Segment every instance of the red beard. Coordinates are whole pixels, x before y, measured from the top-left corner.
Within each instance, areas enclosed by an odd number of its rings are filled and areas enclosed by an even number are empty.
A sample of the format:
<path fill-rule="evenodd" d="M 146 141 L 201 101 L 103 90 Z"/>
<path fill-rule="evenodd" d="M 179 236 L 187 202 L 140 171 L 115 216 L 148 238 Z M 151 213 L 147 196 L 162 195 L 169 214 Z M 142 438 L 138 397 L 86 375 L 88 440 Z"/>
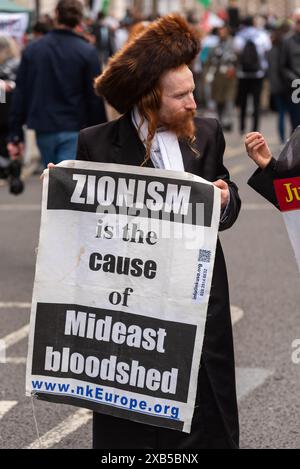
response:
<path fill-rule="evenodd" d="M 195 127 L 194 118 L 197 112 L 193 111 L 185 111 L 184 114 L 180 113 L 174 115 L 165 125 L 166 128 L 176 134 L 178 138 L 182 139 L 186 139 L 193 140 L 195 136 Z"/>

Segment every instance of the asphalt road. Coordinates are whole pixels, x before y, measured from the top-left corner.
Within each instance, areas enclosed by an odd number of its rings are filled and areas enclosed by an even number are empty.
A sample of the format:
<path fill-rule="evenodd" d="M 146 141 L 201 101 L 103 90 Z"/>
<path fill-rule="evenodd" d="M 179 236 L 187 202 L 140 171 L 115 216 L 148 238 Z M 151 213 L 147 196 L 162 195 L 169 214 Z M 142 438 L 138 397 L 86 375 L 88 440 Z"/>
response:
<path fill-rule="evenodd" d="M 291 359 L 293 341 L 300 337 L 300 311 L 299 276 L 296 265 L 281 214 L 250 189 L 246 183 L 255 166 L 245 155 L 241 136 L 226 134 L 228 145 L 224 161 L 231 172 L 231 178 L 238 184 L 244 207 L 235 226 L 227 232 L 220 234 L 226 258 L 230 284 L 232 310 L 233 316 L 242 448 L 300 448 L 300 365 L 293 364 Z M 26 191 L 22 196 L 16 197 L 9 195 L 6 187 L 0 187 L 0 337 L 7 345 L 6 356 L 0 364 L 0 448 L 37 448 L 41 442 L 43 448 L 91 448 L 91 413 L 74 407 L 57 404 L 50 404 L 25 397 L 25 362 L 27 351 L 28 327 L 40 217 L 41 186 L 38 176 L 31 176 L 26 182 Z M 274 118 L 267 116 L 263 122 L 263 130 L 271 141 L 275 155 L 278 150 L 274 133 Z M 37 430 L 41 438 L 38 443 Z"/>

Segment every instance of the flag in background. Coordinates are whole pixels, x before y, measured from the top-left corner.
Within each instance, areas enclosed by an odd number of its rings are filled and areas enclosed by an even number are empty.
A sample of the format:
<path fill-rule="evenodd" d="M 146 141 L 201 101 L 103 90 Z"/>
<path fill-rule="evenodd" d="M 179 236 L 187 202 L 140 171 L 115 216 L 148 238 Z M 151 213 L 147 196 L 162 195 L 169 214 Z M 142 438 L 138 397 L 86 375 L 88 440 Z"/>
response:
<path fill-rule="evenodd" d="M 106 16 L 108 13 L 109 8 L 110 0 L 103 0 L 102 9 L 103 12 Z"/>
<path fill-rule="evenodd" d="M 93 17 L 96 18 L 98 13 L 101 12 L 103 12 L 106 16 L 108 13 L 108 12 L 110 4 L 110 0 L 93 0 L 91 10 Z"/>
<path fill-rule="evenodd" d="M 211 5 L 211 0 L 196 0 L 203 5 L 206 9 L 210 7 L 209 6 Z"/>

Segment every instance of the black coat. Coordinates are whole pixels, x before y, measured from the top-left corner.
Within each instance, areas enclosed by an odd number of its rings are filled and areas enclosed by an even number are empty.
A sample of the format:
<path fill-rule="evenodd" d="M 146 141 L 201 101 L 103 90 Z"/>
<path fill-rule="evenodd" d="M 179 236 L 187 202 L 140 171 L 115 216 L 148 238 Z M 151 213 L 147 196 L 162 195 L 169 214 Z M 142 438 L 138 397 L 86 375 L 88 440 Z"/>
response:
<path fill-rule="evenodd" d="M 103 100 L 95 95 L 93 88 L 93 79 L 101 73 L 101 67 L 96 48 L 90 44 L 82 37 L 68 29 L 54 29 L 40 39 L 34 41 L 25 48 L 17 75 L 16 84 L 12 100 L 10 123 L 10 140 L 23 139 L 22 125 L 26 124 L 29 128 L 39 132 L 52 132 L 77 131 L 88 126 L 102 123 L 107 121 Z"/>
<path fill-rule="evenodd" d="M 280 68 L 284 85 L 285 83 L 285 90 L 288 95 L 289 101 L 290 98 L 292 82 L 300 77 L 300 34 L 297 32 L 286 37 L 282 44 L 280 55 Z"/>
<path fill-rule="evenodd" d="M 190 449 L 207 448 L 238 448 L 239 432 L 235 380 L 234 356 L 227 275 L 225 262 L 220 242 L 218 241 L 202 354 L 201 363 L 198 379 L 198 388 L 191 434 L 134 422 L 102 414 L 94 413 L 94 430 L 93 434 L 94 448 L 110 449 L 119 448 L 142 448 L 147 449 L 186 448 Z M 139 166 L 144 161 L 145 149 L 131 121 L 130 114 L 126 114 L 119 119 L 110 123 L 85 129 L 79 134 L 77 159 L 89 161 L 124 164 Z M 230 228 L 237 218 L 240 208 L 240 201 L 236 185 L 229 180 L 229 174 L 223 163 L 225 143 L 222 131 L 218 122 L 213 119 L 196 118 L 196 144 L 201 156 L 197 159 L 186 143 L 180 143 L 185 171 L 202 177 L 210 181 L 224 179 L 229 185 L 231 198 L 228 217 L 220 226 L 220 231 Z M 147 167 L 153 167 L 150 160 Z"/>
<path fill-rule="evenodd" d="M 299 163 L 289 170 L 282 169 L 282 162 L 278 161 L 273 158 L 272 159 L 266 168 L 262 170 L 263 169 L 258 168 L 251 177 L 248 181 L 249 186 L 253 188 L 257 192 L 279 209 L 279 204 L 277 199 L 275 190 L 274 185 L 274 180 L 279 179 L 290 178 L 295 177 L 299 177 L 300 173 L 300 167 Z"/>

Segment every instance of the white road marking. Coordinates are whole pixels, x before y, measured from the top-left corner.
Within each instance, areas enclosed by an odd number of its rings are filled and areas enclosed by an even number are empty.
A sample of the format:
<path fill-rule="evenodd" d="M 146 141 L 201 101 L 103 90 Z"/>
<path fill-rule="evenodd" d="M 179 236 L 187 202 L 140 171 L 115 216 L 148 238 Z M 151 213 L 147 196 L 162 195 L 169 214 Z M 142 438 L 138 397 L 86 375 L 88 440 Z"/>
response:
<path fill-rule="evenodd" d="M 72 433 L 76 431 L 82 426 L 88 423 L 92 418 L 92 411 L 85 409 L 80 409 L 75 413 L 70 416 L 48 432 L 42 436 L 29 445 L 26 449 L 37 449 L 44 448 L 42 449 L 50 448 L 57 444 L 64 438 Z"/>
<path fill-rule="evenodd" d="M 25 357 L 6 357 L 5 362 L 5 364 L 11 364 L 15 365 L 26 364 L 27 358 Z M 0 362 L 1 364 L 1 360 Z"/>
<path fill-rule="evenodd" d="M 232 147 L 227 147 L 225 152 L 224 159 L 227 160 L 235 157 L 240 156 L 243 154 L 243 148 L 239 147 L 234 148 Z"/>
<path fill-rule="evenodd" d="M 80 409 L 56 426 L 43 435 L 41 438 L 36 440 L 27 447 L 29 449 L 50 448 L 57 444 L 66 437 L 90 421 L 92 417 L 91 411 L 84 409 Z M 242 399 L 264 383 L 273 373 L 273 371 L 260 368 L 236 368 L 237 392 L 238 401 Z M 18 330 L 8 335 L 2 339 L 2 343 L 9 347 L 26 337 L 29 331 L 29 323 Z M 244 314 L 243 310 L 237 306 L 231 305 L 231 315 L 233 325 L 242 319 Z M 0 420 L 17 402 L 15 401 L 0 401 Z M 8 357 L 5 363 L 12 364 L 26 364 L 26 357 Z"/>
<path fill-rule="evenodd" d="M 6 349 L 14 345 L 28 336 L 29 330 L 29 324 L 26 324 L 26 325 L 15 331 L 11 333 L 6 336 L 1 338 L 2 348 L 4 343 Z"/>
<path fill-rule="evenodd" d="M 28 336 L 30 326 L 31 325 L 27 324 L 16 331 L 15 331 L 0 339 L 0 350 L 7 349 L 13 345 L 14 345 Z M 231 311 L 232 325 L 236 324 L 240 320 L 241 320 L 244 314 L 243 310 L 237 306 L 231 305 Z M 26 357 L 6 357 L 5 363 L 17 364 L 26 363 Z"/>
<path fill-rule="evenodd" d="M 31 307 L 31 303 L 25 302 L 0 302 L 0 309 L 11 308 L 29 308 Z"/>
<path fill-rule="evenodd" d="M 237 306 L 231 305 L 230 307 L 231 311 L 231 315 L 232 325 L 234 325 L 243 318 L 244 314 L 243 310 Z"/>
<path fill-rule="evenodd" d="M 254 210 L 252 211 L 259 210 L 276 210 L 276 208 L 270 203 L 265 203 L 267 204 L 261 203 L 246 203 L 242 204 L 242 210 Z"/>
<path fill-rule="evenodd" d="M 231 306 L 231 313 L 232 323 L 233 325 L 240 321 L 244 315 L 244 313 L 242 309 L 236 306 L 232 305 Z M 5 359 L 5 363 L 10 364 L 26 364 L 26 357 L 8 357 Z M 27 335 L 26 333 L 28 330 L 28 325 L 21 328 L 18 332 L 17 341 L 21 340 L 24 338 L 24 334 Z M 7 337 L 10 338 L 9 339 L 9 343 L 11 343 L 11 341 L 10 336 L 15 334 L 17 333 L 13 333 L 1 340 L 7 345 Z M 0 351 L 1 349 L 1 341 L 0 342 Z"/>
<path fill-rule="evenodd" d="M 275 371 L 261 368 L 241 368 L 237 367 L 236 370 L 237 397 L 239 401 L 240 400 L 249 394 L 258 387 L 262 385 Z M 244 314 L 243 310 L 237 306 L 231 305 L 231 312 L 232 324 L 234 325 L 243 318 Z"/>
<path fill-rule="evenodd" d="M 229 172 L 230 172 L 230 176 L 234 176 L 242 172 L 246 169 L 247 169 L 247 166 L 244 164 L 238 164 L 240 165 L 236 165 L 231 168 Z"/>
<path fill-rule="evenodd" d="M 41 205 L 39 204 L 21 204 L 17 205 L 11 204 L 0 204 L 0 211 L 40 211 L 41 209 Z"/>
<path fill-rule="evenodd" d="M 26 363 L 26 357 L 7 357 L 6 354 L 7 349 L 27 337 L 29 333 L 30 325 L 26 324 L 19 329 L 5 336 L 0 339 L 0 364 L 22 364 Z M 31 305 L 31 303 L 19 302 L 0 302 L 0 308 L 29 308 Z"/>
<path fill-rule="evenodd" d="M 6 349 L 22 340 L 28 336 L 30 326 L 31 325 L 27 324 L 18 330 L 11 333 L 1 339 L 0 340 L 0 351 Z M 231 311 L 232 323 L 235 324 L 244 316 L 243 310 L 236 306 L 231 305 Z M 26 363 L 26 357 L 6 357 L 5 363 L 16 364 Z"/>
<path fill-rule="evenodd" d="M 29 445 L 26 449 L 50 448 L 57 444 L 67 436 L 76 431 L 82 426 L 88 423 L 92 417 L 91 411 L 85 409 L 81 409 L 70 416 L 48 432 L 38 439 Z M 270 370 L 259 368 L 236 368 L 237 392 L 238 402 L 264 383 L 274 372 Z"/>
<path fill-rule="evenodd" d="M 4 415 L 12 409 L 18 402 L 16 401 L 0 401 L 0 421 L 4 416 Z"/>
<path fill-rule="evenodd" d="M 239 401 L 242 399 L 264 383 L 268 378 L 274 374 L 274 371 L 262 368 L 236 368 L 237 395 Z"/>
<path fill-rule="evenodd" d="M 0 363 L 5 364 L 6 362 L 6 345 L 4 341 L 2 340 L 0 340 Z"/>

